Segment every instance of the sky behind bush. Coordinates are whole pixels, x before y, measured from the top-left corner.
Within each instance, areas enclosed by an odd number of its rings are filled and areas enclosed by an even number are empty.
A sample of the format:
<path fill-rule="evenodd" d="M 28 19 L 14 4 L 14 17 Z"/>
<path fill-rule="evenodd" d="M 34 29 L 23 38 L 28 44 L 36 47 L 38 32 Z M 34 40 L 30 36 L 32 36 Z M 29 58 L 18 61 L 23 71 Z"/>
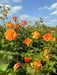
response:
<path fill-rule="evenodd" d="M 15 16 L 17 16 L 19 21 L 24 20 L 24 19 L 28 21 L 31 20 L 32 20 L 33 24 L 35 20 L 39 21 L 39 18 L 42 17 L 43 17 L 44 24 L 48 26 L 53 26 L 53 27 L 57 25 L 57 0 L 0 0 L 0 5 L 5 5 L 9 7 L 10 7 L 11 10 L 10 11 L 8 14 L 8 20 L 5 20 L 7 21 L 11 20 L 9 21 L 13 21 L 12 17 Z M 1 19 L 0 21 L 0 25 L 2 23 Z M 1 8 L 0 11 L 1 12 Z M 0 15 L 1 17 L 1 14 Z"/>

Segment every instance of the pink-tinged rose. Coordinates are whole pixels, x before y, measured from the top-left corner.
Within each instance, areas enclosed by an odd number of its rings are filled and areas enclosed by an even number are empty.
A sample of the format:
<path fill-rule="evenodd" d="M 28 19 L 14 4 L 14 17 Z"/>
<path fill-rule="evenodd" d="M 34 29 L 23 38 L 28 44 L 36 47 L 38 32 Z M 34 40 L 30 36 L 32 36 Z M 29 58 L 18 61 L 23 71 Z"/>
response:
<path fill-rule="evenodd" d="M 20 63 L 18 61 L 14 66 L 14 70 L 18 69 L 20 67 Z"/>
<path fill-rule="evenodd" d="M 22 21 L 21 22 L 22 26 L 24 26 L 28 23 L 24 20 Z"/>

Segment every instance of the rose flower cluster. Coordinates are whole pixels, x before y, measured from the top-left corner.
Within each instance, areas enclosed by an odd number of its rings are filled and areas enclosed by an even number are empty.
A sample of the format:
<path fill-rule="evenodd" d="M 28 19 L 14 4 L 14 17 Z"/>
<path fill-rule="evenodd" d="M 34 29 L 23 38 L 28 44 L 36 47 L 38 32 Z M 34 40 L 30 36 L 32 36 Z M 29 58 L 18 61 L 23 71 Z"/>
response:
<path fill-rule="evenodd" d="M 20 29 L 21 27 L 21 26 L 19 26 L 22 25 L 23 28 L 23 26 L 24 26 L 28 23 L 24 20 L 20 22 L 22 23 L 21 24 L 19 24 L 21 25 L 17 24 L 15 26 L 10 20 L 7 24 L 6 22 L 6 26 L 10 29 L 7 30 L 5 34 L 5 38 L 10 41 L 14 40 L 18 37 L 16 36 L 19 35 L 19 36 L 21 35 L 16 33 L 16 30 L 15 32 L 14 27 L 18 29 Z M 36 30 L 31 33 L 32 38 L 30 39 L 31 38 L 27 38 L 24 40 L 24 44 L 27 46 L 31 46 L 30 45 L 33 39 L 34 41 L 34 39 L 37 40 L 39 39 L 41 34 Z M 40 66 L 42 66 L 42 64 L 40 60 L 35 60 L 34 62 L 33 60 L 33 65 L 36 70 L 37 74 L 40 70 Z M 43 40 L 46 41 L 51 42 L 53 39 L 52 35 L 49 33 L 45 33 L 47 34 L 43 35 Z M 51 52 L 47 49 L 44 50 L 44 55 L 42 56 L 41 54 L 42 58 L 44 57 L 45 60 L 49 60 L 48 54 Z M 20 63 L 18 61 L 14 66 L 14 70 L 16 70 L 20 67 Z M 29 63 L 31 60 L 31 58 L 26 56 L 25 59 L 24 57 L 25 62 Z M 15 16 L 14 15 L 13 19 L 16 23 L 17 20 L 17 17 Z M 42 33 L 44 30 L 45 29 L 41 29 Z"/>

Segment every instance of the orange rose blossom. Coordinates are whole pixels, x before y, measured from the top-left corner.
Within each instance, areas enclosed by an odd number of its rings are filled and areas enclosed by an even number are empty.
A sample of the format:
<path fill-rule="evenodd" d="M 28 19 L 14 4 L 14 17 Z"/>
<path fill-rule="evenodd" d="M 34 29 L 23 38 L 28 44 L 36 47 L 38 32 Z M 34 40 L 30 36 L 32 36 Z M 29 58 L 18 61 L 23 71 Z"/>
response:
<path fill-rule="evenodd" d="M 18 29 L 20 29 L 20 25 L 16 25 L 14 26 Z"/>
<path fill-rule="evenodd" d="M 30 58 L 26 57 L 25 56 L 25 61 L 28 62 L 31 60 Z"/>
<path fill-rule="evenodd" d="M 46 33 L 43 37 L 44 40 L 47 41 L 52 41 L 53 39 L 53 38 L 50 33 Z"/>
<path fill-rule="evenodd" d="M 10 41 L 15 40 L 17 36 L 17 35 L 14 29 L 8 29 L 5 34 L 6 39 L 8 39 Z"/>
<path fill-rule="evenodd" d="M 26 38 L 24 43 L 25 43 L 28 47 L 31 42 L 31 39 L 28 38 L 27 40 Z"/>
<path fill-rule="evenodd" d="M 15 16 L 12 18 L 15 20 L 18 18 Z"/>
<path fill-rule="evenodd" d="M 33 67 L 37 69 L 36 72 L 38 73 L 40 71 L 39 67 L 42 66 L 41 61 L 39 60 L 35 60 L 34 62 L 34 66 L 36 67 Z"/>
<path fill-rule="evenodd" d="M 8 22 L 7 24 L 6 22 L 7 27 L 12 28 L 14 28 L 14 24 L 12 22 Z"/>
<path fill-rule="evenodd" d="M 37 31 L 35 31 L 31 34 L 33 35 L 33 39 L 38 39 L 40 37 L 40 33 Z"/>
<path fill-rule="evenodd" d="M 51 52 L 47 49 L 45 49 L 44 52 L 45 54 L 49 54 Z"/>

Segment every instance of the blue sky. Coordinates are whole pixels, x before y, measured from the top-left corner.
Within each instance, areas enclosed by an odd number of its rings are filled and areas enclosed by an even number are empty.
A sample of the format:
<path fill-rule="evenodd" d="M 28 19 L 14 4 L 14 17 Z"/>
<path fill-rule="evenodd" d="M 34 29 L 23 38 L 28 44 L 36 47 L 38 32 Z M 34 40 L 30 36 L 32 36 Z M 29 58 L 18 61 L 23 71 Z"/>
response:
<path fill-rule="evenodd" d="M 57 0 L 0 0 L 0 5 L 5 5 L 9 7 L 10 7 L 11 10 L 10 11 L 8 14 L 8 20 L 5 21 L 9 21 L 9 20 L 13 22 L 14 22 L 12 18 L 13 16 L 17 16 L 19 21 L 26 19 L 24 20 L 29 21 L 30 19 L 33 23 L 35 20 L 39 21 L 39 18 L 42 17 L 45 25 L 50 26 L 51 26 L 55 27 L 57 24 Z M 1 19 L 0 22 L 1 24 Z M 0 10 L 1 12 L 1 8 Z M 0 15 L 1 17 L 1 13 Z"/>

